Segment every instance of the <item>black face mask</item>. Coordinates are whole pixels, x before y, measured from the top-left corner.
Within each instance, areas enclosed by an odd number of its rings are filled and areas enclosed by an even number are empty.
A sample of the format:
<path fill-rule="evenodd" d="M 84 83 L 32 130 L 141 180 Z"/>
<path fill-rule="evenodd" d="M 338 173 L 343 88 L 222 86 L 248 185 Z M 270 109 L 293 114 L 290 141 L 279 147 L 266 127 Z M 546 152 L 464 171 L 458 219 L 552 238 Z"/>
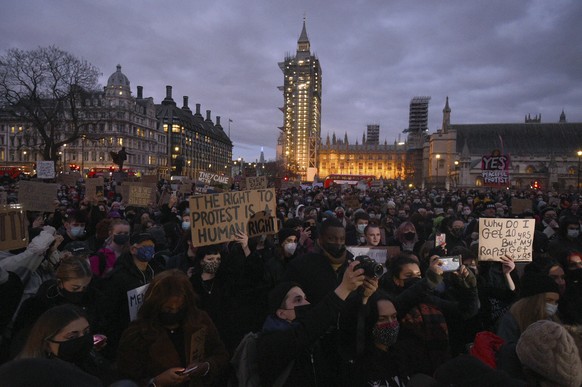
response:
<path fill-rule="evenodd" d="M 411 277 L 403 280 L 404 282 L 403 288 L 406 289 L 410 288 L 412 286 L 416 283 L 422 279 L 420 278 L 415 277 Z"/>
<path fill-rule="evenodd" d="M 79 305 L 82 303 L 85 292 L 71 292 L 63 288 L 59 288 L 59 292 L 63 298 L 64 298 L 69 302 L 73 304 Z"/>
<path fill-rule="evenodd" d="M 294 309 L 296 317 L 295 321 L 300 321 L 304 319 L 305 319 L 306 314 L 311 310 L 312 310 L 313 305 L 309 304 L 306 305 L 298 306 L 297 305 Z"/>
<path fill-rule="evenodd" d="M 122 246 L 128 243 L 130 238 L 131 237 L 127 234 L 117 234 L 113 236 L 113 242 L 119 246 Z"/>
<path fill-rule="evenodd" d="M 83 361 L 89 354 L 93 346 L 93 338 L 91 334 L 88 333 L 80 337 L 66 341 L 56 342 L 54 343 L 59 343 L 57 357 L 65 361 L 77 364 Z"/>
<path fill-rule="evenodd" d="M 346 251 L 346 247 L 345 244 L 341 244 L 331 243 L 326 242 L 322 244 L 323 249 L 328 253 L 334 258 L 338 259 L 341 258 Z"/>
<path fill-rule="evenodd" d="M 415 235 L 417 235 L 413 232 L 406 232 L 408 233 L 404 233 L 404 239 L 408 241 L 413 241 L 415 239 Z"/>
<path fill-rule="evenodd" d="M 170 326 L 174 325 L 181 324 L 184 319 L 186 314 L 186 310 L 185 309 L 181 309 L 181 310 L 175 313 L 167 312 L 160 312 L 158 315 L 160 323 L 165 326 Z"/>

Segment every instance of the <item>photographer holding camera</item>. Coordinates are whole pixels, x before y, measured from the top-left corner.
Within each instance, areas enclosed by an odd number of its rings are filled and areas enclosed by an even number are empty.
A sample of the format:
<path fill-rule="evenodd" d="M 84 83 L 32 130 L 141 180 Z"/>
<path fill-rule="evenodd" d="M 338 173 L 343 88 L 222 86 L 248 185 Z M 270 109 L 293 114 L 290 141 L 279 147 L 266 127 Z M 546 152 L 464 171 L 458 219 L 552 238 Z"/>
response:
<path fill-rule="evenodd" d="M 365 269 L 361 267 L 361 261 L 354 261 L 349 264 L 343 274 L 341 282 L 334 290 L 329 292 L 318 304 L 312 306 L 299 284 L 287 281 L 279 283 L 269 294 L 269 304 L 270 314 L 264 323 L 262 332 L 257 341 L 257 364 L 262 386 L 281 385 L 302 386 L 323 385 L 338 385 L 331 382 L 337 375 L 336 364 L 325 353 L 325 348 L 317 344 L 319 339 L 336 323 L 349 295 L 362 286 L 365 290 L 366 300 L 377 288 L 374 283 L 366 282 Z"/>
<path fill-rule="evenodd" d="M 342 223 L 337 219 L 331 218 L 323 222 L 316 244 L 314 252 L 302 255 L 289 262 L 284 278 L 285 281 L 292 281 L 300 284 L 308 300 L 313 304 L 317 304 L 323 300 L 326 295 L 338 286 L 353 257 L 346 249 L 346 231 Z M 333 324 L 321 340 L 321 345 L 323 356 L 333 367 L 330 376 L 329 385 L 341 386 L 348 385 L 350 365 L 356 356 L 359 336 L 354 340 L 354 332 L 364 334 L 364 327 L 358 331 L 360 317 L 365 316 L 367 299 L 378 287 L 378 278 L 366 276 L 361 290 L 352 293 L 347 299 L 341 310 L 339 322 Z"/>

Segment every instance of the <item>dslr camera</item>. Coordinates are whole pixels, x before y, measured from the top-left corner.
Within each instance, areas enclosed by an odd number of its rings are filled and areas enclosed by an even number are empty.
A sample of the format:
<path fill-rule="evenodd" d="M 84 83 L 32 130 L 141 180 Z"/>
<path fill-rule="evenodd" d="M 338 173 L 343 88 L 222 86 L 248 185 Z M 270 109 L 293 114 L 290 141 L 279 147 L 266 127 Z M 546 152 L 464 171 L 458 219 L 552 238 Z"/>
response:
<path fill-rule="evenodd" d="M 374 277 L 378 278 L 381 277 L 384 271 L 383 266 L 372 259 L 366 255 L 361 255 L 354 258 L 354 260 L 359 262 L 359 264 L 355 266 L 354 270 L 364 269 L 364 275 L 370 278 Z"/>

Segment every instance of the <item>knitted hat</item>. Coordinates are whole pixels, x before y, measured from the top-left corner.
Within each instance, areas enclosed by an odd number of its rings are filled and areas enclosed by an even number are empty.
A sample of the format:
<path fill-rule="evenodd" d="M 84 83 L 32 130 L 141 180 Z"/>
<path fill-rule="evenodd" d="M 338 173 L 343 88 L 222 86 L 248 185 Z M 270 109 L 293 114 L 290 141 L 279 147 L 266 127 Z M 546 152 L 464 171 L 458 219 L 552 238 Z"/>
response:
<path fill-rule="evenodd" d="M 279 230 L 278 234 L 278 238 L 279 244 L 281 244 L 290 236 L 296 236 L 298 240 L 299 238 L 299 232 L 292 228 L 283 228 Z"/>
<path fill-rule="evenodd" d="M 555 281 L 548 276 L 541 273 L 533 272 L 526 272 L 521 279 L 521 284 L 520 297 L 523 298 L 533 296 L 538 294 L 551 292 L 555 293 L 559 293 L 559 288 Z"/>
<path fill-rule="evenodd" d="M 516 347 L 516 352 L 521 363 L 526 367 L 548 380 L 563 386 L 579 387 L 582 383 L 582 362 L 579 356 L 579 352 L 574 340 L 570 334 L 560 325 L 554 322 L 547 320 L 540 320 L 530 325 L 521 335 Z"/>
<path fill-rule="evenodd" d="M 268 307 L 270 313 L 275 313 L 281 306 L 288 292 L 294 287 L 301 287 L 298 283 L 290 281 L 286 281 L 280 283 L 273 288 L 269 293 L 268 298 Z"/>

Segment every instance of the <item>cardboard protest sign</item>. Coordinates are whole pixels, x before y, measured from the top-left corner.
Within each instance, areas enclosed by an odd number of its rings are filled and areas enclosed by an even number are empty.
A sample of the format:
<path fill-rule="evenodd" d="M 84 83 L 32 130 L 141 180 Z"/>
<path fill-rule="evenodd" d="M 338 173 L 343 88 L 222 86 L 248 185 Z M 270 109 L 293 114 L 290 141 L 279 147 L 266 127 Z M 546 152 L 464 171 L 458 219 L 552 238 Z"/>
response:
<path fill-rule="evenodd" d="M 532 261 L 532 250 L 535 227 L 535 219 L 514 219 L 492 218 L 479 218 L 479 251 L 478 256 L 479 260 L 488 261 L 501 261 L 500 257 L 507 255 L 511 256 L 517 262 L 527 262 Z"/>
<path fill-rule="evenodd" d="M 144 175 L 141 177 L 141 181 L 142 183 L 151 184 L 157 184 L 159 180 L 157 176 L 158 175 Z"/>
<path fill-rule="evenodd" d="M 223 192 L 220 189 L 200 182 L 196 182 L 194 185 L 194 193 L 197 194 L 205 194 L 216 193 Z"/>
<path fill-rule="evenodd" d="M 249 191 L 238 191 L 192 196 L 189 203 L 192 231 L 193 246 L 202 246 L 230 241 L 235 239 L 235 235 L 240 231 L 244 232 L 250 237 L 266 234 L 275 234 L 278 230 L 276 219 L 276 197 L 274 189 Z"/>
<path fill-rule="evenodd" d="M 178 185 L 178 192 L 182 194 L 191 194 L 192 192 L 192 185 L 193 183 L 189 180 L 184 180 L 181 185 Z"/>
<path fill-rule="evenodd" d="M 20 205 L 7 205 L 3 206 L 0 206 L 0 250 L 9 250 L 27 247 L 28 243 L 28 230 L 25 213 L 23 207 Z"/>
<path fill-rule="evenodd" d="M 224 184 L 228 185 L 229 183 L 229 177 L 224 175 L 219 175 L 211 172 L 199 171 L 198 180 L 206 184 L 213 185 L 220 184 Z"/>
<path fill-rule="evenodd" d="M 512 198 L 511 203 L 511 211 L 512 215 L 517 215 L 521 214 L 526 210 L 532 210 L 532 202 L 530 199 L 526 199 Z"/>
<path fill-rule="evenodd" d="M 18 184 L 18 202 L 23 205 L 25 210 L 30 211 L 52 212 L 55 210 L 55 206 L 54 202 L 57 197 L 57 184 L 48 184 L 40 182 L 26 181 L 21 180 Z"/>
<path fill-rule="evenodd" d="M 86 179 L 85 183 L 86 189 L 85 197 L 93 201 L 99 200 L 99 199 L 103 198 L 104 192 L 104 184 L 103 177 L 99 177 L 95 178 Z"/>
<path fill-rule="evenodd" d="M 147 207 L 152 203 L 156 203 L 156 191 L 155 187 L 142 184 L 129 183 L 128 185 L 127 183 L 123 185 L 129 186 L 127 202 L 131 206 L 138 206 Z"/>
<path fill-rule="evenodd" d="M 139 309 L 144 302 L 144 296 L 146 291 L 150 284 L 147 284 L 142 286 L 128 291 L 127 293 L 129 313 L 130 321 L 134 321 L 137 317 L 137 312 L 138 314 Z"/>
<path fill-rule="evenodd" d="M 266 176 L 258 176 L 254 177 L 247 177 L 245 180 L 245 189 L 247 190 L 266 189 L 268 184 Z"/>
<path fill-rule="evenodd" d="M 38 160 L 36 169 L 37 171 L 37 178 L 40 179 L 54 179 L 55 177 L 55 168 L 54 161 L 47 161 L 39 161 Z"/>
<path fill-rule="evenodd" d="M 353 246 L 348 246 L 347 249 L 349 251 L 356 257 L 362 255 L 368 256 L 375 261 L 380 264 L 384 265 L 388 257 L 388 252 L 387 247 L 375 247 Z"/>
<path fill-rule="evenodd" d="M 57 183 L 68 186 L 75 186 L 81 177 L 80 173 L 76 172 L 71 172 L 67 174 L 66 173 L 62 173 L 57 176 Z"/>
<path fill-rule="evenodd" d="M 171 197 L 172 193 L 173 192 L 163 191 L 158 202 L 158 206 L 161 206 L 165 204 L 169 204 L 169 201 Z"/>

